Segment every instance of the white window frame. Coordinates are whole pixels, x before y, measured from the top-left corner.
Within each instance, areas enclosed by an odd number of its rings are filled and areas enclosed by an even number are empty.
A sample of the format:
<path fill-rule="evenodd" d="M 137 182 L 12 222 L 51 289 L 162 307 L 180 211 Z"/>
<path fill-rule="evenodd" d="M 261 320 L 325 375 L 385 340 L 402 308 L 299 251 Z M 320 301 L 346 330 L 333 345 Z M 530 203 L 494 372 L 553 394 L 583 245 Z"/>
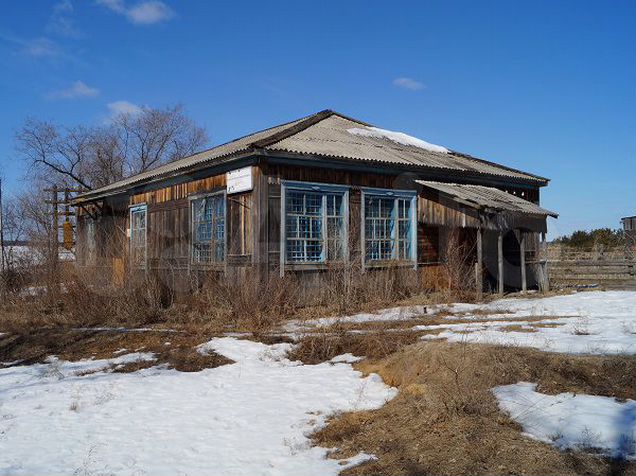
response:
<path fill-rule="evenodd" d="M 320 266 L 329 263 L 347 263 L 349 259 L 349 186 L 308 182 L 282 181 L 281 186 L 280 252 L 280 272 L 283 276 L 285 266 Z M 287 196 L 287 191 L 297 191 L 322 194 L 322 209 L 321 238 L 324 256 L 318 261 L 290 261 L 287 257 L 287 233 L 286 229 L 287 219 L 287 212 L 286 208 Z M 326 255 L 328 236 L 327 228 L 328 224 L 327 215 L 327 194 L 342 194 L 342 219 L 343 223 L 342 238 L 342 258 L 338 260 L 328 260 Z"/>
<path fill-rule="evenodd" d="M 227 261 L 227 232 L 228 228 L 227 211 L 228 207 L 227 198 L 227 194 L 225 190 L 222 190 L 215 192 L 192 195 L 188 197 L 189 203 L 190 242 L 189 243 L 189 261 L 191 266 L 198 267 L 225 266 Z M 194 258 L 194 246 L 196 234 L 194 216 L 194 206 L 196 201 L 213 197 L 222 195 L 223 207 L 223 219 L 224 223 L 223 228 L 223 260 L 219 261 L 213 260 L 208 262 L 196 261 Z"/>
<path fill-rule="evenodd" d="M 363 267 L 376 266 L 382 266 L 391 263 L 411 263 L 415 269 L 417 266 L 417 192 L 413 190 L 383 189 L 378 188 L 363 188 L 361 191 L 361 223 L 360 227 L 361 243 L 361 258 Z M 397 202 L 398 199 L 410 199 L 409 211 L 410 227 L 410 257 L 407 259 L 400 259 L 397 257 L 399 244 L 398 231 L 398 217 L 392 218 L 397 222 L 393 228 L 393 235 L 390 240 L 394 242 L 392 259 L 384 260 L 367 260 L 366 239 L 366 198 L 370 196 L 375 196 L 381 198 L 392 198 Z M 397 213 L 398 208 L 394 202 L 394 213 Z"/>
<path fill-rule="evenodd" d="M 148 228 L 148 209 L 146 204 L 138 204 L 129 208 L 129 228 L 130 232 L 129 241 L 129 254 L 132 267 L 147 269 L 148 243 L 147 244 Z M 134 232 L 133 223 L 134 225 L 133 214 L 143 210 L 144 214 L 144 235 L 143 239 L 144 245 L 144 255 L 142 263 L 137 263 L 133 261 L 134 255 L 133 247 Z"/>

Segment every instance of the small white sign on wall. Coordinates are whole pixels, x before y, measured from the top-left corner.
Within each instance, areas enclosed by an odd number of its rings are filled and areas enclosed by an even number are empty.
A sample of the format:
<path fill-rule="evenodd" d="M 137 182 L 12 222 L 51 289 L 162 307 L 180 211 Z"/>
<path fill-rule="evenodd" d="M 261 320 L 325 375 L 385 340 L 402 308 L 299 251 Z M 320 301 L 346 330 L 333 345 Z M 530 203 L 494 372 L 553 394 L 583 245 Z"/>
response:
<path fill-rule="evenodd" d="M 252 190 L 253 186 L 252 173 L 252 166 L 246 167 L 231 171 L 226 173 L 226 182 L 227 186 L 226 190 L 228 194 L 243 192 Z"/>

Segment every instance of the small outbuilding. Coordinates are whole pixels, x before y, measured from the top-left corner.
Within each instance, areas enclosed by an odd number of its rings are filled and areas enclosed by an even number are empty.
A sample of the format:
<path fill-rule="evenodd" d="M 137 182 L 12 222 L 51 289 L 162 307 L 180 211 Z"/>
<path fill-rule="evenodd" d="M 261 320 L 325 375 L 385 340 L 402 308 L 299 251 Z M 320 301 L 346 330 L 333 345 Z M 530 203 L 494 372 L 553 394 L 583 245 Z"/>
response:
<path fill-rule="evenodd" d="M 399 132 L 384 130 L 327 109 L 299 120 L 269 128 L 77 196 L 74 203 L 78 210 L 77 265 L 108 269 L 121 279 L 127 269 L 190 275 L 194 273 L 217 273 L 238 279 L 251 271 L 263 275 L 296 273 L 299 277 L 314 277 L 344 266 L 358 266 L 364 271 L 392 267 L 419 268 L 445 266 L 449 236 L 454 233 L 471 246 L 461 247 L 474 264 L 478 287 L 490 282 L 492 289 L 525 289 L 541 280 L 536 252 L 546 229 L 546 218 L 558 215 L 540 206 L 540 189 L 548 184 L 548 179 L 435 145 Z"/>

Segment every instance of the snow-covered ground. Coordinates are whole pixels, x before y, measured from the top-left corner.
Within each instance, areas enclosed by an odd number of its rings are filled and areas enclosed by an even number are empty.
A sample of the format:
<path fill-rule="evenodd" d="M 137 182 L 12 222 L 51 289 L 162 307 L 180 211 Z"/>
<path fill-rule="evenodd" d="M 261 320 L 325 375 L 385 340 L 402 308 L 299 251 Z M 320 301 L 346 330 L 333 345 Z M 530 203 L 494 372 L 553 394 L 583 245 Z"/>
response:
<path fill-rule="evenodd" d="M 192 474 L 255 475 L 334 475 L 343 469 L 369 457 L 360 455 L 347 461 L 326 459 L 328 449 L 311 446 L 307 436 L 325 422 L 326 417 L 334 412 L 377 408 L 396 395 L 396 390 L 386 386 L 376 374 L 364 377 L 347 363 L 355 359 L 350 355 L 317 365 L 304 365 L 284 358 L 290 344 L 268 345 L 230 338 L 219 338 L 201 346 L 199 352 L 214 351 L 231 359 L 236 363 L 188 374 L 158 366 L 131 373 L 110 373 L 111 367 L 132 361 L 153 359 L 151 354 L 125 354 L 112 359 L 71 363 L 52 359 L 49 363 L 0 369 L 0 475 L 88 474 L 157 475 Z"/>
<path fill-rule="evenodd" d="M 447 316 L 448 324 L 415 326 L 414 330 L 442 330 L 439 334 L 425 335 L 425 339 L 444 338 L 454 342 L 463 342 L 526 346 L 548 351 L 582 354 L 636 354 L 636 291 L 593 291 L 542 298 L 501 299 L 485 305 L 457 304 L 447 309 L 460 315 Z M 476 322 L 452 323 L 459 318 Z M 507 330 L 512 325 L 520 326 L 522 330 Z M 527 319 L 538 316 L 545 319 Z M 512 317 L 515 321 L 503 321 Z M 473 314 L 479 309 L 481 314 Z"/>
<path fill-rule="evenodd" d="M 630 400 L 620 402 L 613 398 L 581 394 L 565 393 L 554 395 L 547 395 L 535 391 L 536 384 L 524 382 L 520 382 L 516 384 L 497 387 L 492 390 L 498 400 L 500 408 L 510 414 L 513 419 L 522 425 L 524 432 L 531 437 L 556 446 L 562 449 L 598 450 L 613 456 L 633 458 L 636 454 L 635 440 L 636 436 L 636 401 Z"/>

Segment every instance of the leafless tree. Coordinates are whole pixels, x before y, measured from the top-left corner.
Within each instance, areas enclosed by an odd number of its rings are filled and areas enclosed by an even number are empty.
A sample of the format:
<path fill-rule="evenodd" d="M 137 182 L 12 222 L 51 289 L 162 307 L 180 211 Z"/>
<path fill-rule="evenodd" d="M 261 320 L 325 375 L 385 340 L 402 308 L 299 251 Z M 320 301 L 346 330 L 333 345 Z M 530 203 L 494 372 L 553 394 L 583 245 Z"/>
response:
<path fill-rule="evenodd" d="M 152 109 L 144 109 L 138 114 L 121 114 L 113 120 L 113 126 L 122 148 L 121 155 L 126 157 L 125 164 L 127 174 L 138 173 L 191 154 L 208 141 L 205 132 L 202 128 L 196 126 L 193 121 L 185 116 L 181 105 L 160 110 Z"/>
<path fill-rule="evenodd" d="M 120 179 L 126 176 L 147 170 L 194 153 L 207 143 L 206 131 L 185 115 L 182 105 L 161 109 L 142 108 L 138 113 L 121 113 L 105 125 L 97 127 L 63 127 L 47 121 L 28 119 L 16 135 L 16 150 L 27 162 L 34 175 L 45 182 L 92 189 Z"/>

